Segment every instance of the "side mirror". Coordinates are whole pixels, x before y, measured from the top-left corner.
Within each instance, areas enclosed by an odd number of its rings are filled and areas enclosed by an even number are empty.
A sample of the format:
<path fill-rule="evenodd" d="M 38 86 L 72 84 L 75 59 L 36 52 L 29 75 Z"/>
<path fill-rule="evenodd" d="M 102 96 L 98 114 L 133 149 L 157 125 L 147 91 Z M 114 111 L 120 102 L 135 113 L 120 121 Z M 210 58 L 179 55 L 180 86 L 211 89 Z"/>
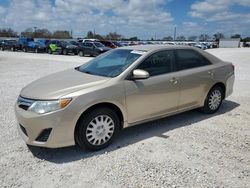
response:
<path fill-rule="evenodd" d="M 133 69 L 132 79 L 136 80 L 141 79 L 146 79 L 150 77 L 149 73 L 146 71 L 139 69 L 135 69 L 134 71 Z"/>

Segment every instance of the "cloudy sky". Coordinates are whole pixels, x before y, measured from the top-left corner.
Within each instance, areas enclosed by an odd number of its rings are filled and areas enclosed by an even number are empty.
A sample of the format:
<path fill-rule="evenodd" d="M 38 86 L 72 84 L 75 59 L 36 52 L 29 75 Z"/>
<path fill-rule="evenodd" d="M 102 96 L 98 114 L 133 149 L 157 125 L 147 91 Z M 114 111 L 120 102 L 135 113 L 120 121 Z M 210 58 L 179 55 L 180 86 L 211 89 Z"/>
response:
<path fill-rule="evenodd" d="M 217 32 L 222 32 L 229 36 L 235 33 L 239 33 L 243 36 L 250 36 L 250 0 L 0 0 L 0 28 L 5 28 L 9 27 L 18 31 L 22 31 L 29 27 L 47 28 L 52 31 L 59 29 L 68 30 L 72 30 L 75 37 L 85 36 L 87 31 L 95 29 L 96 33 L 103 34 L 107 34 L 108 32 L 115 31 L 127 37 L 138 36 L 143 39 L 154 37 L 161 38 L 169 35 L 173 36 L 174 27 L 177 27 L 177 35 L 182 35 L 186 36 L 197 35 L 204 33 L 211 35 Z"/>

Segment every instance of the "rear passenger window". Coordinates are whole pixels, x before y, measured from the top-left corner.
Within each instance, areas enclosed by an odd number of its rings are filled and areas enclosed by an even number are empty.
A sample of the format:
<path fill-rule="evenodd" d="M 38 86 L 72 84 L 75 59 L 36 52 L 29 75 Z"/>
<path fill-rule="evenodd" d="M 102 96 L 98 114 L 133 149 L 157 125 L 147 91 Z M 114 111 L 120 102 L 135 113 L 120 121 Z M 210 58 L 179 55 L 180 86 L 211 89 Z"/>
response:
<path fill-rule="evenodd" d="M 176 50 L 177 56 L 177 69 L 179 70 L 183 70 L 198 67 L 209 65 L 211 64 L 207 59 L 197 52 L 196 52 L 193 50 Z"/>
<path fill-rule="evenodd" d="M 168 73 L 173 71 L 173 66 L 175 57 L 174 56 L 174 52 L 173 50 L 169 50 L 167 51 L 163 51 L 154 53 L 154 54 L 149 57 L 138 66 L 137 69 L 141 69 L 146 71 L 152 76 Z"/>

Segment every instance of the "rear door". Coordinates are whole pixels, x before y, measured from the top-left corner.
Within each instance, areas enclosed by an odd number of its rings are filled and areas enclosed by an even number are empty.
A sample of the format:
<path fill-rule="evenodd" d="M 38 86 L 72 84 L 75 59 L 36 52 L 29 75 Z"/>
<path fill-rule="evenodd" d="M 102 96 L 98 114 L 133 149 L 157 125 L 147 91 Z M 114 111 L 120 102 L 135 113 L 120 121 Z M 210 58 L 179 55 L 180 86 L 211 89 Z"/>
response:
<path fill-rule="evenodd" d="M 213 71 L 213 67 L 212 63 L 195 50 L 189 49 L 177 49 L 176 52 L 176 63 L 177 67 L 176 68 L 178 72 L 178 81 L 180 85 L 180 92 L 179 109 L 181 110 L 200 106 L 202 101 L 204 100 L 204 97 L 211 86 L 214 72 Z"/>

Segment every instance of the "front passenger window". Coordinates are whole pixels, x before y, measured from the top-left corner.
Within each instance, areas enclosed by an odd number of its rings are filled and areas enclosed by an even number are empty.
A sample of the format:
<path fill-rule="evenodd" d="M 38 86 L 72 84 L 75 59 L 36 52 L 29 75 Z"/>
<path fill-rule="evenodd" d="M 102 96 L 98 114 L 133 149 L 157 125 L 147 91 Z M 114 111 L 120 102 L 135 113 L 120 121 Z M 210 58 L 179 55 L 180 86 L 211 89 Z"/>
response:
<path fill-rule="evenodd" d="M 138 66 L 137 69 L 141 69 L 146 71 L 151 75 L 149 76 L 154 76 L 171 72 L 173 71 L 174 57 L 174 52 L 171 50 L 165 50 L 167 51 L 162 51 L 154 53 L 154 54 L 149 57 Z"/>

